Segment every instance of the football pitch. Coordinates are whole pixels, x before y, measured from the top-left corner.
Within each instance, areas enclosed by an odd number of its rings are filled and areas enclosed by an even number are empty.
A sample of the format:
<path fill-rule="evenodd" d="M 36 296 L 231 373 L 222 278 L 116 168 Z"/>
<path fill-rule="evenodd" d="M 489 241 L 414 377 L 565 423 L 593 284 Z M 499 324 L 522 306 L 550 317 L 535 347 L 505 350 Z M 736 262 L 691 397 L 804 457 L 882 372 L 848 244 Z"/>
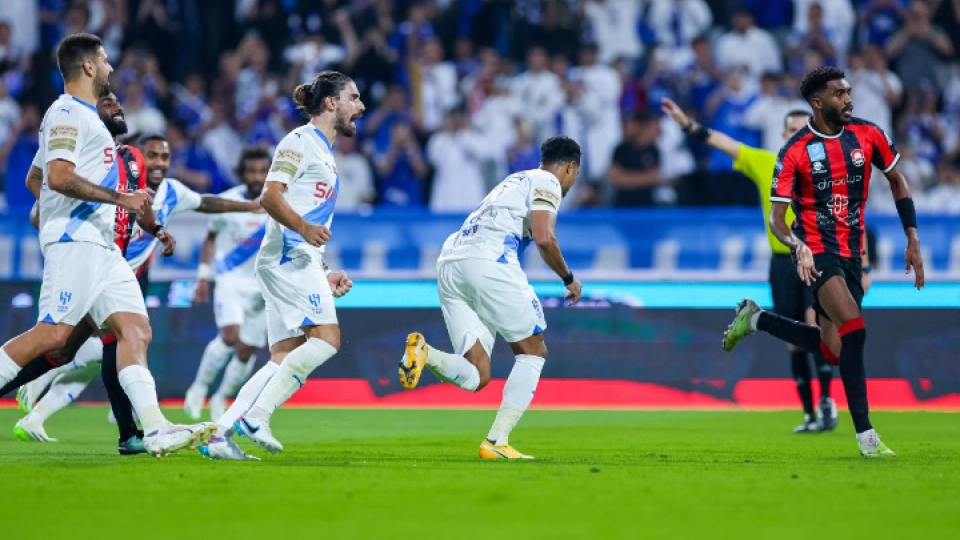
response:
<path fill-rule="evenodd" d="M 858 456 L 849 417 L 843 413 L 837 432 L 815 435 L 793 435 L 790 430 L 799 420 L 797 412 L 529 411 L 511 439 L 512 445 L 539 458 L 531 462 L 481 462 L 474 457 L 494 411 L 293 409 L 278 411 L 272 426 L 287 450 L 260 463 L 211 462 L 188 450 L 158 461 L 146 456 L 119 457 L 115 452 L 116 431 L 106 421 L 106 407 L 71 407 L 47 422 L 47 433 L 62 440 L 57 444 L 21 443 L 10 435 L 19 412 L 0 408 L 0 476 L 5 488 L 0 507 L 4 538 L 172 538 L 510 538 L 591 539 L 622 538 L 956 538 L 960 527 L 960 414 L 879 412 L 873 419 L 885 442 L 900 455 L 894 459 L 869 461 Z M 183 420 L 180 411 L 169 410 L 170 420 Z M 240 443 L 247 450 L 261 456 L 247 440 Z"/>

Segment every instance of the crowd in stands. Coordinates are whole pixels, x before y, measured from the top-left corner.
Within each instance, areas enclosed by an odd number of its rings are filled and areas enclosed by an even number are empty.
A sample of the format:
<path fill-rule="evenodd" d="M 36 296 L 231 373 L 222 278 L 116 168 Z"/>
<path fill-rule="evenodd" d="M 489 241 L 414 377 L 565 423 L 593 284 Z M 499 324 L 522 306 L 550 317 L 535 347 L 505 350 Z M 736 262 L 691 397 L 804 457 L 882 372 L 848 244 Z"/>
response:
<path fill-rule="evenodd" d="M 759 195 L 748 179 L 733 171 L 730 158 L 689 138 L 660 111 L 660 98 L 671 97 L 697 119 L 750 145 L 779 150 L 784 112 L 807 106 L 799 97 L 799 80 L 811 67 L 826 64 L 844 67 L 854 90 L 855 114 L 878 124 L 895 138 L 920 211 L 960 213 L 960 0 L 30 0 L 0 1 L 0 169 L 7 208 L 20 208 L 33 202 L 22 183 L 35 152 L 41 115 L 63 88 L 54 57 L 57 42 L 68 33 L 87 31 L 101 36 L 115 71 L 111 83 L 124 106 L 131 133 L 166 133 L 173 150 L 171 175 L 201 192 L 219 192 L 237 183 L 233 170 L 243 145 L 273 145 L 302 121 L 291 101 L 292 88 L 324 69 L 339 69 L 355 78 L 367 108 L 356 139 L 339 138 L 336 158 L 342 179 L 337 210 L 376 206 L 425 207 L 438 212 L 468 212 L 508 172 L 537 167 L 539 143 L 553 133 L 578 139 L 584 151 L 580 183 L 564 203 L 570 207 L 631 206 L 756 205 Z M 893 207 L 883 177 L 877 174 L 870 194 L 874 208 Z"/>

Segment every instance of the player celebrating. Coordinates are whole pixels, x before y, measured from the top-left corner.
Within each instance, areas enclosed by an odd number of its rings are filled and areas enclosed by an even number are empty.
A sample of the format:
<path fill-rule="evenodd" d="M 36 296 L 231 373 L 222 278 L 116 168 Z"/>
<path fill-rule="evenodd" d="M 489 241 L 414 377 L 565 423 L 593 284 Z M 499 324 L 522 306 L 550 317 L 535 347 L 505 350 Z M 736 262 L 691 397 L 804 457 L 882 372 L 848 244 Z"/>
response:
<path fill-rule="evenodd" d="M 578 175 L 581 152 L 578 144 L 569 137 L 551 137 L 541 145 L 541 168 L 516 173 L 508 177 L 489 193 L 478 208 L 467 218 L 461 229 L 446 239 L 437 264 L 439 297 L 443 314 L 455 353 L 447 353 L 429 346 L 420 333 L 411 333 L 407 339 L 406 350 L 399 367 L 400 382 L 405 389 L 416 388 L 424 367 L 429 367 L 439 379 L 472 392 L 481 390 L 490 381 L 490 356 L 497 332 L 507 340 L 516 356 L 516 362 L 507 380 L 501 406 L 489 434 L 480 446 L 479 457 L 487 459 L 533 459 L 509 446 L 508 437 L 533 398 L 547 354 L 543 336 L 546 324 L 541 306 L 519 263 L 519 254 L 531 241 L 535 242 L 544 261 L 562 280 L 568 291 L 567 297 L 572 305 L 580 300 L 582 286 L 567 266 L 555 237 L 556 215 L 562 198 L 572 187 Z"/>
<path fill-rule="evenodd" d="M 214 291 L 214 311 L 219 333 L 205 348 L 195 380 L 187 391 L 184 406 L 186 412 L 191 418 L 199 419 L 209 387 L 229 358 L 220 388 L 210 397 L 210 413 L 213 420 L 219 419 L 225 411 L 225 400 L 234 394 L 249 376 L 254 364 L 250 359 L 257 348 L 266 346 L 266 331 L 263 299 L 255 275 L 254 262 L 266 230 L 267 214 L 261 212 L 222 214 L 211 219 L 208 234 L 202 249 L 194 302 L 200 303 L 209 301 L 209 278 L 216 268 L 216 287 Z M 242 152 L 236 172 L 244 185 L 232 188 L 220 195 L 234 200 L 253 201 L 259 199 L 271 164 L 271 156 L 265 148 L 249 147 Z M 210 265 L 215 255 L 216 267 Z"/>
<path fill-rule="evenodd" d="M 62 348 L 76 325 L 89 313 L 97 326 L 107 325 L 119 338 L 119 381 L 144 425 L 146 450 L 158 456 L 176 451 L 212 433 L 215 427 L 202 424 L 187 426 L 169 424 L 159 407 L 153 378 L 146 366 L 151 332 L 144 302 L 137 290 L 136 279 L 114 243 L 116 207 L 139 214 L 149 210 L 150 196 L 148 192 L 120 193 L 115 189 L 119 177 L 113 138 L 99 118 L 94 103 L 109 92 L 108 78 L 112 70 L 99 38 L 89 34 L 76 34 L 65 37 L 58 46 L 57 59 L 66 90 L 49 108 L 41 125 L 40 148 L 34 162 L 44 170 L 44 184 L 40 198 L 40 240 L 45 259 L 37 326 L 6 343 L 0 350 L 0 386 L 14 379 L 23 365 L 42 354 Z"/>
<path fill-rule="evenodd" d="M 824 336 L 837 332 L 840 337 L 839 357 L 840 371 L 861 454 L 867 457 L 895 456 L 894 452 L 881 442 L 869 419 L 864 360 L 865 328 L 860 309 L 864 292 L 861 282 L 861 260 L 865 238 L 864 213 L 872 166 L 880 168 L 888 179 L 908 241 L 905 253 L 906 271 L 915 270 L 915 285 L 919 290 L 925 283 L 914 205 L 909 195 L 906 179 L 897 166 L 900 157 L 889 137 L 876 125 L 852 116 L 853 104 L 850 85 L 841 70 L 822 66 L 807 74 L 801 85 L 801 93 L 814 110 L 814 119 L 790 139 L 779 153 L 771 193 L 773 208 L 770 220 L 775 235 L 795 253 L 798 276 L 815 294 L 814 304 Z M 759 330 L 809 350 L 828 350 L 821 340 L 821 329 L 760 309 L 753 300 L 744 299 L 738 307 L 736 317 L 724 336 L 724 348 L 731 350 L 742 337 Z M 791 228 L 784 222 L 788 202 L 798 217 Z"/>
<path fill-rule="evenodd" d="M 773 311 L 796 320 L 807 320 L 811 325 L 814 321 L 811 308 L 813 301 L 812 295 L 796 273 L 788 247 L 781 243 L 771 231 L 769 218 L 772 204 L 769 197 L 776 159 L 776 155 L 765 150 L 747 146 L 722 133 L 710 129 L 688 118 L 676 103 L 667 98 L 662 98 L 662 111 L 668 115 L 688 134 L 729 155 L 734 161 L 734 169 L 740 171 L 753 181 L 760 192 L 764 218 L 769 244 L 773 254 L 770 261 L 769 278 L 774 306 Z M 791 357 L 791 368 L 804 414 L 804 422 L 794 429 L 794 433 L 816 433 L 822 429 L 833 430 L 836 426 L 836 411 L 834 402 L 830 395 L 830 388 L 833 376 L 833 367 L 816 351 L 812 351 L 817 368 L 821 392 L 819 415 L 815 414 L 811 384 L 812 374 L 807 355 L 808 351 L 788 343 Z M 787 113 L 784 119 L 783 140 L 787 140 L 806 125 L 811 115 L 807 111 L 795 110 Z M 786 216 L 790 223 L 794 218 L 793 211 L 788 206 Z"/>
<path fill-rule="evenodd" d="M 271 360 L 244 385 L 233 404 L 217 423 L 224 428 L 223 436 L 212 439 L 201 451 L 213 459 L 250 460 L 231 439 L 234 428 L 268 452 L 278 453 L 284 448 L 273 435 L 269 423 L 272 413 L 302 387 L 309 374 L 336 354 L 340 344 L 340 333 L 333 300 L 350 290 L 352 283 L 343 271 L 329 272 L 322 258 L 324 246 L 331 238 L 330 230 L 340 181 L 331 151 L 337 135 L 353 137 L 357 130 L 354 122 L 365 110 L 355 83 L 343 73 L 324 70 L 311 82 L 298 86 L 294 92 L 294 101 L 310 121 L 284 137 L 276 149 L 270 173 L 267 177 L 261 204 L 270 216 L 262 246 L 256 262 L 256 272 L 265 301 Z"/>

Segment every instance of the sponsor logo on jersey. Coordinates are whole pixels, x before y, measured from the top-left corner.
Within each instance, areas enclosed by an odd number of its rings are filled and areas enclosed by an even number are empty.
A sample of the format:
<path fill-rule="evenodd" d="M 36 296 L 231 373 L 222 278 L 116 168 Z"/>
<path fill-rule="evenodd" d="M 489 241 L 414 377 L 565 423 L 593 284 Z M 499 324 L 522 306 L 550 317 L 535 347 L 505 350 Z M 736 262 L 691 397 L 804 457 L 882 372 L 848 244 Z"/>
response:
<path fill-rule="evenodd" d="M 560 199 L 554 191 L 541 188 L 535 188 L 533 194 L 534 202 L 541 201 L 549 204 L 552 208 L 557 208 L 560 203 Z"/>
<path fill-rule="evenodd" d="M 834 194 L 830 205 L 832 213 L 838 218 L 843 218 L 847 212 L 849 205 L 849 200 L 847 196 L 842 194 Z"/>
<path fill-rule="evenodd" d="M 70 137 L 74 138 L 78 137 L 79 133 L 77 126 L 68 126 L 55 126 L 50 129 L 50 137 Z"/>
<path fill-rule="evenodd" d="M 826 155 L 825 150 L 823 143 L 817 143 L 809 145 L 806 147 L 809 158 L 812 161 L 818 161 L 826 159 Z"/>
<path fill-rule="evenodd" d="M 853 185 L 862 182 L 864 176 L 860 175 L 853 175 L 851 176 L 843 177 L 820 181 L 816 184 L 817 190 L 825 190 L 830 189 L 834 186 Z"/>
<path fill-rule="evenodd" d="M 853 164 L 857 167 L 861 167 L 864 165 L 865 161 L 864 155 L 862 149 L 854 149 L 851 153 L 851 157 Z"/>

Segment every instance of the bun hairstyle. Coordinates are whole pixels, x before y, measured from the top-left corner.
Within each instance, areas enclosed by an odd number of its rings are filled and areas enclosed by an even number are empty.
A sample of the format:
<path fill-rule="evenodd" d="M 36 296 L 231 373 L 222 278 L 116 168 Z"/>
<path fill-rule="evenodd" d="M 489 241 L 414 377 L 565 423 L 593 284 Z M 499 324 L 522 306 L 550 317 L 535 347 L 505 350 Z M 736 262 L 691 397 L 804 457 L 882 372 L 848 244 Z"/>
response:
<path fill-rule="evenodd" d="M 317 74 L 311 82 L 298 85 L 293 93 L 293 99 L 302 114 L 309 117 L 316 116 L 324 112 L 323 101 L 329 97 L 337 97 L 352 80 L 351 78 L 342 73 L 335 71 L 324 71 Z"/>

